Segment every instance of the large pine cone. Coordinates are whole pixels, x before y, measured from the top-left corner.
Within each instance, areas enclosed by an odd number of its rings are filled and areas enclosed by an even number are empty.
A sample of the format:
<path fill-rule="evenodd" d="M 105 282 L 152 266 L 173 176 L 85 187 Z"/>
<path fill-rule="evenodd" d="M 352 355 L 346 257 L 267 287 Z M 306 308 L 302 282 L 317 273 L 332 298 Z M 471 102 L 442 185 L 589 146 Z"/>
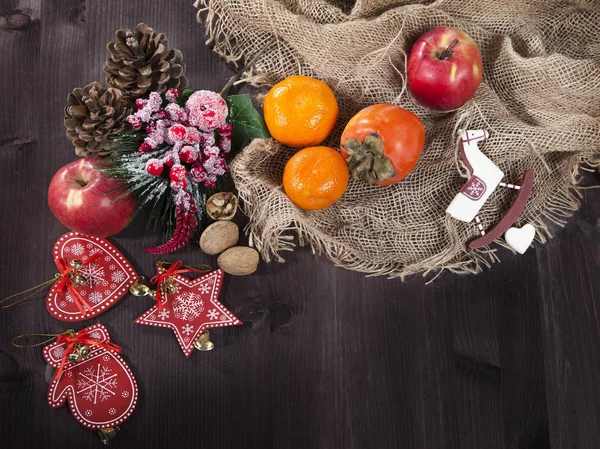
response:
<path fill-rule="evenodd" d="M 127 126 L 126 117 L 132 113 L 132 104 L 127 100 L 119 89 L 112 88 L 104 89 L 100 83 L 94 82 L 83 88 L 76 88 L 68 97 L 64 121 L 67 137 L 74 143 L 76 154 L 80 156 L 87 156 L 91 154 L 98 153 L 103 150 L 101 143 L 113 135 L 120 133 Z"/>
<path fill-rule="evenodd" d="M 106 46 L 111 56 L 105 61 L 104 70 L 107 76 L 105 81 L 110 85 L 120 89 L 132 97 L 140 97 L 147 93 L 155 91 L 162 94 L 169 88 L 184 89 L 187 85 L 187 79 L 185 75 L 185 68 L 182 51 L 175 49 L 168 50 L 168 41 L 164 34 L 158 34 L 151 28 L 142 23 L 137 26 L 135 31 L 128 29 L 121 29 L 116 32 L 116 42 L 111 42 Z"/>

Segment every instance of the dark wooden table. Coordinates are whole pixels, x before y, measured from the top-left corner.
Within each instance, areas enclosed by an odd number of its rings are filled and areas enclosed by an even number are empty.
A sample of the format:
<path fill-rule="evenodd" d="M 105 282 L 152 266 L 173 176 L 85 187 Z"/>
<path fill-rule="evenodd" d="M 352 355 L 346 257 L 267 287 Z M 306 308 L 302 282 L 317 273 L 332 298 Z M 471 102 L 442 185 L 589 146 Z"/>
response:
<path fill-rule="evenodd" d="M 130 420 L 123 425 L 113 447 L 168 448 L 428 448 L 570 448 L 587 449 L 600 448 L 600 321 L 597 298 L 600 294 L 600 197 L 591 189 L 584 194 L 582 208 L 551 241 L 518 257 L 501 251 L 503 262 L 477 276 L 442 276 L 429 286 L 419 276 L 403 282 L 365 276 L 341 269 L 306 250 L 297 250 L 285 264 L 263 264 L 254 276 L 226 279 L 221 300 L 247 323 L 242 327 L 222 329 L 211 334 L 217 349 L 185 359 L 171 331 L 136 325 L 131 322 L 151 305 L 146 299 L 128 297 L 107 313 L 90 322 L 102 322 L 121 346 L 140 387 L 139 406 Z M 61 123 L 66 96 L 73 88 L 104 79 L 101 69 L 114 30 L 144 22 L 168 35 L 170 42 L 184 52 L 190 81 L 194 87 L 219 90 L 232 71 L 204 45 L 203 29 L 196 23 L 191 2 L 49 0 L 5 0 L 0 7 L 1 76 L 0 161 L 2 233 L 0 239 L 1 297 L 22 290 L 51 277 L 55 271 L 49 249 L 66 229 L 53 218 L 47 206 L 46 188 L 55 170 L 76 158 Z M 15 349 L 10 338 L 22 333 L 63 331 L 66 325 L 48 316 L 41 297 L 14 308 L 0 311 L 0 446 L 4 448 L 77 448 L 102 446 L 96 434 L 74 422 L 67 408 L 51 410 L 46 402 L 45 364 L 40 349 Z M 151 274 L 156 258 L 143 253 L 144 216 L 113 240 L 126 254 L 140 273 Z M 191 263 L 216 263 L 192 245 L 175 256 Z M 158 243 L 160 237 L 151 235 L 145 243 Z"/>

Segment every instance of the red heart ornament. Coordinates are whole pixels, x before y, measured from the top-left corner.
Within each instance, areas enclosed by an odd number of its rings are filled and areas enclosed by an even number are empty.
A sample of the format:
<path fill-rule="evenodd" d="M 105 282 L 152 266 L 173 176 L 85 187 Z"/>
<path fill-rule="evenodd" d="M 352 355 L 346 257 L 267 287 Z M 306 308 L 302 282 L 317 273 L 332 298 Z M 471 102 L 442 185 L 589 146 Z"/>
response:
<path fill-rule="evenodd" d="M 78 272 L 86 280 L 83 285 L 73 285 L 74 290 L 87 302 L 91 309 L 85 308 L 83 314 L 69 290 L 60 284 L 60 280 L 53 284 L 46 298 L 46 306 L 49 313 L 57 319 L 63 321 L 76 322 L 89 319 L 109 309 L 126 295 L 129 289 L 136 281 L 138 277 L 134 269 L 122 254 L 107 240 L 103 238 L 93 237 L 76 232 L 68 232 L 58 239 L 53 248 L 53 260 L 62 259 L 68 267 L 72 260 L 85 260 L 90 259 L 91 261 L 79 268 Z M 61 268 L 57 261 L 57 267 Z"/>
<path fill-rule="evenodd" d="M 218 300 L 223 278 L 223 271 L 219 269 L 192 280 L 176 273 L 171 279 L 177 291 L 171 294 L 163 293 L 166 297 L 160 310 L 156 304 L 141 316 L 135 320 L 135 323 L 172 329 L 186 357 L 189 358 L 194 348 L 193 344 L 206 329 L 211 328 L 241 325 L 244 324 Z M 158 273 L 164 273 L 164 268 L 158 267 Z"/>
<path fill-rule="evenodd" d="M 72 415 L 82 425 L 91 429 L 99 429 L 113 427 L 121 424 L 129 418 L 136 406 L 138 397 L 138 389 L 136 380 L 126 363 L 117 352 L 100 346 L 89 345 L 90 352 L 80 363 L 74 363 L 67 361 L 60 376 L 52 381 L 48 391 L 48 403 L 53 408 L 61 407 L 68 400 Z M 55 342 L 43 348 L 44 357 L 48 364 L 56 369 L 60 367 L 67 344 Z M 90 337 L 101 343 L 110 342 L 110 336 L 106 328 L 100 324 L 96 324 L 78 333 L 88 332 Z"/>

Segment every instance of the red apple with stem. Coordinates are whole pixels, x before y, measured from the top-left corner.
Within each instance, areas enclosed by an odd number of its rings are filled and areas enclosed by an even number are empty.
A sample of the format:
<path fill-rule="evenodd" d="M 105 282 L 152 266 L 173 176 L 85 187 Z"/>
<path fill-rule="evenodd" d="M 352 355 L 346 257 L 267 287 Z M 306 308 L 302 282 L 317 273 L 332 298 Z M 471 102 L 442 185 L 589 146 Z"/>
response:
<path fill-rule="evenodd" d="M 479 49 L 471 37 L 462 31 L 449 27 L 439 27 L 431 30 L 419 38 L 412 48 L 407 65 L 408 87 L 413 97 L 424 106 L 438 111 L 451 111 L 460 107 L 473 97 L 481 81 L 483 66 Z"/>
<path fill-rule="evenodd" d="M 70 163 L 61 168 L 52 179 L 48 191 L 48 204 L 56 219 L 71 230 L 98 237 L 105 237 L 113 235 L 124 229 L 130 222 L 134 214 L 135 200 L 133 194 L 126 194 L 123 182 L 105 174 L 101 169 L 108 165 L 102 160 L 91 158 L 84 158 Z"/>

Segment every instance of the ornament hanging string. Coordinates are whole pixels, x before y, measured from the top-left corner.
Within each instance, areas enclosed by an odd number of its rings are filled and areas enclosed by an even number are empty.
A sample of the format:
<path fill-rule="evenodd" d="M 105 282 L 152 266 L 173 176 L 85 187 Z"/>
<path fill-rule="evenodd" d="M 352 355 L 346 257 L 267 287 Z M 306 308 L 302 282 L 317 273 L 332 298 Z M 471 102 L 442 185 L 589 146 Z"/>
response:
<path fill-rule="evenodd" d="M 22 334 L 17 336 L 12 339 L 11 344 L 18 348 L 32 348 L 37 347 L 48 344 L 59 336 L 63 334 L 75 335 L 75 331 L 72 329 L 68 329 L 62 333 L 54 334 L 35 333 L 29 334 Z M 33 337 L 50 337 L 43 341 L 33 344 L 18 344 L 17 340 L 25 338 L 31 338 Z"/>
<path fill-rule="evenodd" d="M 31 292 L 29 295 L 9 304 L 4 305 L 0 305 L 0 310 L 12 307 L 17 305 L 27 300 L 36 296 L 44 290 L 48 286 L 52 284 L 62 277 L 60 273 L 56 273 L 54 277 L 38 285 L 12 295 L 0 300 L 0 304 L 2 304 L 7 301 L 13 298 L 21 296 Z M 37 335 L 42 335 L 40 334 L 34 334 Z"/>
<path fill-rule="evenodd" d="M 0 309 L 4 309 L 12 307 L 22 303 L 36 296 L 44 290 L 50 285 L 58 281 L 57 288 L 61 290 L 67 289 L 81 313 L 85 315 L 92 307 L 77 291 L 74 287 L 72 282 L 71 275 L 77 272 L 78 268 L 72 267 L 62 258 L 56 258 L 55 262 L 59 268 L 60 272 L 55 274 L 53 278 L 43 282 L 38 285 L 12 295 L 0 300 Z M 85 266 L 100 257 L 100 252 L 90 257 L 84 257 L 81 261 L 81 266 Z M 26 296 L 8 304 L 3 305 L 7 300 L 28 294 Z"/>
<path fill-rule="evenodd" d="M 179 261 L 172 262 L 160 261 L 156 263 L 159 268 L 165 268 L 165 265 L 170 264 L 170 265 L 165 271 L 154 276 L 150 281 L 151 284 L 156 284 L 156 298 L 158 310 L 162 310 L 164 301 L 166 301 L 166 296 L 163 291 L 163 283 L 176 274 L 189 273 L 206 273 L 212 270 L 212 267 L 205 265 L 184 265 L 182 261 L 178 260 Z"/>

